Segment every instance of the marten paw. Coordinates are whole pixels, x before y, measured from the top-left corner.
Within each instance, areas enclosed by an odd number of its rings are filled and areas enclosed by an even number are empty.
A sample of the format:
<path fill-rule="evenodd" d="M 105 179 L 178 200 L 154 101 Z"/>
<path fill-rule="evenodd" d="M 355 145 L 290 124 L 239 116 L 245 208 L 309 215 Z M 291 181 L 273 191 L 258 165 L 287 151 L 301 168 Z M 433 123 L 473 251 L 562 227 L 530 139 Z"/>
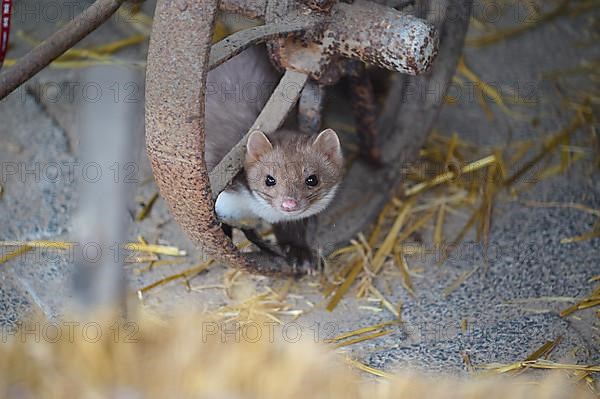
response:
<path fill-rule="evenodd" d="M 305 275 L 315 276 L 318 272 L 318 267 L 317 258 L 311 249 L 307 247 L 287 245 L 282 247 L 286 258 L 292 267 L 295 273 L 300 276 Z"/>

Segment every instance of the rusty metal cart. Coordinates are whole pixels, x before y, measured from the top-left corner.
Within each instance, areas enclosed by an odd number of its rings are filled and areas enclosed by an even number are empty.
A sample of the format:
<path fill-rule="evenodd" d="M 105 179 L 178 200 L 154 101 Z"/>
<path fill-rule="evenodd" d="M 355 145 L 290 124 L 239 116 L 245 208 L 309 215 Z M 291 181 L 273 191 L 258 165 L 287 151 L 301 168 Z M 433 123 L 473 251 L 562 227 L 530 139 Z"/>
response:
<path fill-rule="evenodd" d="M 240 170 L 246 144 L 244 139 L 209 173 L 204 160 L 204 97 L 207 72 L 252 45 L 266 41 L 272 62 L 285 71 L 269 102 L 253 126 L 268 133 L 275 131 L 298 102 L 300 129 L 313 132 L 320 124 L 324 88 L 337 82 L 341 76 L 347 76 L 352 84 L 354 108 L 363 154 L 362 160 L 353 162 L 344 180 L 362 184 L 343 184 L 335 203 L 318 218 L 318 226 L 310 239 L 325 245 L 326 252 L 347 241 L 371 223 L 402 179 L 404 166 L 417 158 L 419 149 L 424 143 L 442 104 L 444 91 L 452 76 L 461 51 L 470 15 L 471 0 L 396 0 L 340 2 L 331 0 L 158 0 L 151 36 L 146 75 L 146 143 L 156 182 L 174 217 L 193 241 L 207 250 L 210 256 L 232 266 L 262 273 L 291 273 L 284 260 L 259 252 L 241 254 L 222 230 L 213 210 L 214 199 Z M 122 1 L 97 0 L 88 10 L 65 26 L 0 76 L 0 98 L 4 97 L 106 20 L 120 7 Z M 219 9 L 243 14 L 247 17 L 264 20 L 264 24 L 238 32 L 211 46 L 216 17 Z M 365 70 L 365 63 L 398 72 L 377 119 L 371 84 Z M 289 87 L 297 88 L 290 96 Z"/>

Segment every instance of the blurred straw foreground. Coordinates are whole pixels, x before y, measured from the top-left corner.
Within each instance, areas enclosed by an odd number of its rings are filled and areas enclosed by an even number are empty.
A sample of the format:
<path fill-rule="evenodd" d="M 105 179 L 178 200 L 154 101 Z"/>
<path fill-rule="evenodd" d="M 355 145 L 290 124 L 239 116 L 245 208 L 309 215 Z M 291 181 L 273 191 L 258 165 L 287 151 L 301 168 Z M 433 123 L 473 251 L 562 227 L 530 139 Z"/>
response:
<path fill-rule="evenodd" d="M 365 378 L 349 367 L 344 358 L 321 345 L 305 340 L 293 343 L 271 338 L 263 328 L 260 340 L 254 334 L 236 339 L 235 328 L 223 336 L 213 329 L 216 323 L 205 318 L 180 315 L 167 323 L 150 316 L 139 317 L 136 322 L 80 323 L 57 322 L 32 324 L 19 330 L 4 331 L 0 348 L 0 397 L 9 398 L 260 398 L 448 398 L 593 398 L 592 394 L 574 385 L 560 374 L 548 374 L 541 380 L 526 380 L 521 377 L 435 377 L 403 372 L 395 376 L 386 374 L 382 379 Z"/>

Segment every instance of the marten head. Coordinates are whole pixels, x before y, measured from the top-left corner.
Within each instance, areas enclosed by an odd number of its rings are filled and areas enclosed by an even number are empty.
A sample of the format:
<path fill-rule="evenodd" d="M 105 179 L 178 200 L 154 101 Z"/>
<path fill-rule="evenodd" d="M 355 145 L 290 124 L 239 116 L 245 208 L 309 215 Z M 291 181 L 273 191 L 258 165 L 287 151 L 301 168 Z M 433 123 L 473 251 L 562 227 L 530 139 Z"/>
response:
<path fill-rule="evenodd" d="M 313 215 L 323 210 L 330 204 L 343 177 L 343 157 L 338 135 L 331 129 L 326 129 L 316 136 L 304 135 L 296 132 L 283 130 L 273 133 L 271 140 L 263 133 L 259 131 L 252 132 L 247 143 L 247 151 L 244 167 L 249 188 L 260 206 L 254 211 L 264 219 L 272 223 L 281 221 L 302 219 Z"/>

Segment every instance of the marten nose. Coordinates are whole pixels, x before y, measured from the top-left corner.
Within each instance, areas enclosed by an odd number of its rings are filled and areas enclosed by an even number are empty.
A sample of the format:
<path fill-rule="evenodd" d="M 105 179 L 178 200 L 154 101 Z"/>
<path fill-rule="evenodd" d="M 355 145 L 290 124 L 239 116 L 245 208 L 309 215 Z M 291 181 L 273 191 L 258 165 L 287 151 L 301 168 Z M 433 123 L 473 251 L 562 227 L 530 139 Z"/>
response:
<path fill-rule="evenodd" d="M 281 204 L 281 208 L 285 211 L 290 212 L 296 210 L 298 207 L 298 202 L 295 200 L 291 198 L 284 198 Z"/>

